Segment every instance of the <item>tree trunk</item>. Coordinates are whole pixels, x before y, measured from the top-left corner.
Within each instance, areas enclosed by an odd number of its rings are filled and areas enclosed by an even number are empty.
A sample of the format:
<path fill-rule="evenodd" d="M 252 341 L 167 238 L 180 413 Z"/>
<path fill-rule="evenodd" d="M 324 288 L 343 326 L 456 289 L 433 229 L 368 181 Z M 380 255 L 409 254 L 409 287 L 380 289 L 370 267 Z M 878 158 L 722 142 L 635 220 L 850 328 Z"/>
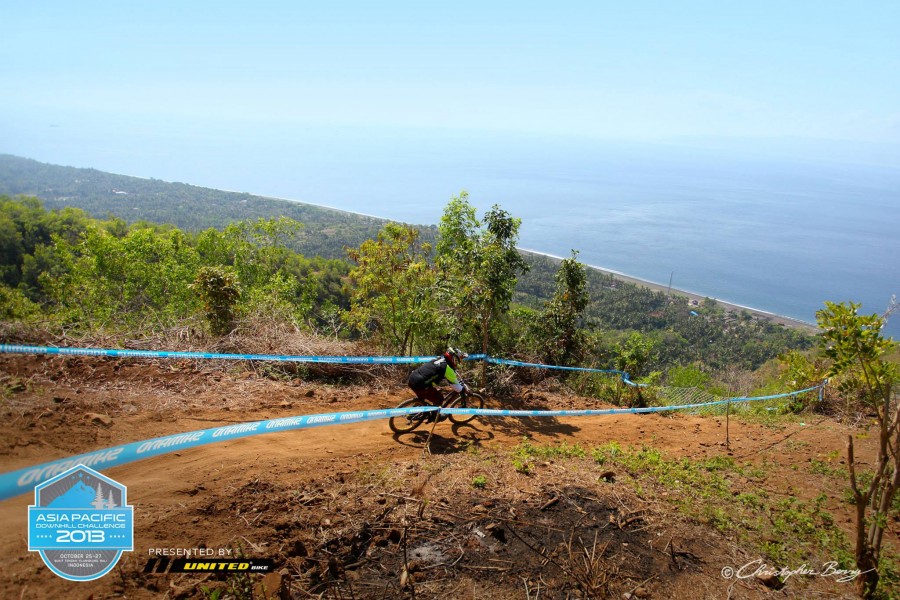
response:
<path fill-rule="evenodd" d="M 489 323 L 487 319 L 485 319 L 482 324 L 482 353 L 487 357 L 488 337 L 488 327 Z M 486 359 L 482 359 L 481 368 L 481 378 L 480 387 L 486 387 L 486 366 L 487 362 Z"/>
<path fill-rule="evenodd" d="M 880 577 L 877 568 L 877 562 L 872 547 L 865 547 L 862 551 L 858 548 L 856 554 L 856 566 L 861 572 L 856 581 L 856 588 L 858 595 L 862 598 L 869 599 L 874 597 Z"/>
<path fill-rule="evenodd" d="M 856 511 L 855 518 L 855 558 L 856 566 L 860 573 L 856 580 L 856 589 L 859 596 L 866 599 L 873 598 L 879 582 L 877 548 L 870 544 L 866 523 L 866 511 L 874 491 L 872 482 L 868 490 L 864 493 L 859 489 L 856 476 L 856 467 L 854 451 L 853 436 L 849 435 L 847 447 L 848 455 L 848 467 L 850 472 L 851 488 L 853 492 Z M 875 526 L 874 522 L 871 526 Z"/>

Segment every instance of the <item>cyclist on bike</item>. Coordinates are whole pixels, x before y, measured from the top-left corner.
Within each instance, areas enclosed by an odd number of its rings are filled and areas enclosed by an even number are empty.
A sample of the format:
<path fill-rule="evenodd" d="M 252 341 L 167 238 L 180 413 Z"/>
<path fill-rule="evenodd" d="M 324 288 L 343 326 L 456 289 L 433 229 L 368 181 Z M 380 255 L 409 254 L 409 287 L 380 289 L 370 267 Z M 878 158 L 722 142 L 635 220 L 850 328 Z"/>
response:
<path fill-rule="evenodd" d="M 460 360 L 468 357 L 468 355 L 453 347 L 449 347 L 443 355 L 421 366 L 411 373 L 408 380 L 408 385 L 415 393 L 417 397 L 435 406 L 443 406 L 444 396 L 440 389 L 435 386 L 445 379 L 455 391 L 461 392 L 464 388 L 456 373 L 457 364 Z"/>

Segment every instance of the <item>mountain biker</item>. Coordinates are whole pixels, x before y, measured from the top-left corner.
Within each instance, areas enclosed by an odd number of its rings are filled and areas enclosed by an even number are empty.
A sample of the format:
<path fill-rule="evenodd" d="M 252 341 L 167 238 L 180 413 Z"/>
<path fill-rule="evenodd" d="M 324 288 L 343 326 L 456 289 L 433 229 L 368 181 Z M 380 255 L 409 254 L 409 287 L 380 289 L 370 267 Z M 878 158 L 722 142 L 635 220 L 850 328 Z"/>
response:
<path fill-rule="evenodd" d="M 415 393 L 417 397 L 434 406 L 442 406 L 445 397 L 437 385 L 445 378 L 455 392 L 461 392 L 464 388 L 456 373 L 457 364 L 460 360 L 468 357 L 468 355 L 453 347 L 449 347 L 443 355 L 419 367 L 410 374 L 408 381 L 408 385 Z"/>

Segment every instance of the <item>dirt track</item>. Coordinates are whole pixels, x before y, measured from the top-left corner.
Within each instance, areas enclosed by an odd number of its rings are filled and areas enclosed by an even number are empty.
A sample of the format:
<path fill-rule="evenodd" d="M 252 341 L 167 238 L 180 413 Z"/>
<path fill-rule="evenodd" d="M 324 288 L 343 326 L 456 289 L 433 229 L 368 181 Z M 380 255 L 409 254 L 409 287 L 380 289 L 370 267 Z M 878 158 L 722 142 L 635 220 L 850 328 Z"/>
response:
<path fill-rule="evenodd" d="M 461 518 L 445 526 L 451 532 L 477 521 L 460 513 L 486 505 L 497 521 L 496 507 L 534 514 L 535 522 L 553 515 L 536 511 L 551 492 L 578 499 L 580 514 L 593 502 L 596 514 L 641 505 L 649 531 L 683 544 L 700 562 L 671 576 L 653 575 L 660 567 L 645 555 L 650 579 L 641 586 L 636 574 L 606 588 L 625 592 L 639 587 L 653 597 L 765 597 L 770 591 L 756 580 L 736 587 L 717 574 L 723 566 L 752 557 L 709 528 L 660 518 L 655 502 L 635 496 L 627 487 L 615 486 L 608 501 L 596 487 L 597 474 L 550 460 L 528 475 L 517 473 L 494 456 L 518 445 L 527 433 L 535 445 L 562 441 L 588 448 L 615 440 L 624 447 L 647 444 L 675 457 L 731 456 L 738 462 L 766 462 L 765 486 L 775 494 L 812 498 L 822 490 L 829 494 L 828 508 L 841 528 L 849 527 L 849 510 L 829 483 L 805 469 L 810 460 L 842 457 L 848 429 L 823 419 L 775 428 L 731 421 L 731 453 L 724 447 L 725 419 L 687 416 L 629 415 L 610 417 L 558 419 L 492 419 L 463 426 L 438 425 L 427 457 L 421 435 L 392 436 L 384 420 L 269 434 L 189 449 L 111 469 L 104 473 L 128 487 L 128 502 L 135 507 L 135 550 L 124 556 L 116 573 L 91 583 L 69 583 L 46 570 L 37 554 L 27 552 L 27 508 L 34 496 L 25 495 L 0 503 L 0 518 L 7 525 L 0 534 L 0 547 L 10 560 L 0 576 L 0 598 L 76 597 L 203 597 L 194 581 L 178 575 L 145 576 L 140 573 L 153 548 L 244 548 L 251 556 L 276 558 L 284 569 L 276 584 L 294 592 L 326 576 L 355 585 L 355 597 L 397 597 L 401 573 L 387 566 L 399 550 L 352 572 L 328 563 L 316 571 L 312 546 L 316 539 L 332 540 L 320 550 L 339 557 L 335 539 L 350 547 L 363 524 L 382 524 L 386 537 L 406 524 L 414 498 L 431 514 L 440 508 Z M 373 393 L 359 387 L 336 387 L 268 379 L 182 365 L 103 360 L 8 357 L 0 359 L 0 374 L 14 387 L 5 404 L 1 471 L 5 472 L 86 451 L 215 426 L 301 414 L 392 407 L 407 396 L 400 386 Z M 450 587 L 441 587 L 437 572 L 422 568 L 417 597 L 525 597 L 526 585 L 541 585 L 537 576 L 500 577 L 502 562 L 479 564 L 464 542 L 457 568 L 469 567 Z M 540 391 L 522 398 L 490 399 L 491 407 L 580 408 L 591 406 L 589 400 Z M 491 555 L 516 564 L 534 562 L 526 541 L 542 535 L 531 531 L 512 558 L 511 532 Z M 497 485 L 494 497 L 472 489 L 473 473 L 486 472 Z M 366 552 L 388 552 L 393 546 L 371 533 Z M 853 595 L 848 584 L 829 584 L 828 593 Z M 827 582 L 815 581 L 797 591 L 799 598 Z M 569 513 L 559 513 L 557 527 L 561 532 Z M 871 440 L 863 440 L 862 456 L 871 454 Z M 292 587 L 283 580 L 291 575 L 304 585 Z M 543 597 L 552 597 L 553 581 L 547 581 Z M 645 530 L 623 531 L 620 535 L 645 536 Z M 325 587 L 331 597 L 340 597 L 338 587 Z M 95 414 L 108 416 L 112 423 L 104 426 Z M 377 577 L 384 587 L 364 587 Z M 634 547 L 647 540 L 627 536 Z M 402 506 L 404 518 L 392 521 Z"/>

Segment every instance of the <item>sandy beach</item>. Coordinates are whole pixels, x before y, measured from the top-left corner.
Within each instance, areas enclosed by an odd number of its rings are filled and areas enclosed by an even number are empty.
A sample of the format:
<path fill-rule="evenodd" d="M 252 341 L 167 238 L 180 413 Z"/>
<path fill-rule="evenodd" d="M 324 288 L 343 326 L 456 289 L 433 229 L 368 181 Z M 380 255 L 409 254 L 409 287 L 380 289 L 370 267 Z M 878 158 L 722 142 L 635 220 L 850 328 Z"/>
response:
<path fill-rule="evenodd" d="M 727 311 L 739 313 L 745 311 L 759 318 L 763 318 L 782 325 L 806 330 L 813 334 L 819 331 L 816 325 L 805 321 L 738 304 L 717 298 L 708 296 L 694 292 L 679 289 L 662 284 L 637 278 L 617 271 L 594 265 L 586 264 L 586 267 L 595 271 L 612 276 L 618 280 L 628 283 L 642 286 L 657 291 L 685 297 L 690 301 L 700 304 L 707 298 L 714 300 Z M 521 252 L 545 257 L 557 261 L 562 261 L 561 257 L 527 248 L 518 248 Z"/>

